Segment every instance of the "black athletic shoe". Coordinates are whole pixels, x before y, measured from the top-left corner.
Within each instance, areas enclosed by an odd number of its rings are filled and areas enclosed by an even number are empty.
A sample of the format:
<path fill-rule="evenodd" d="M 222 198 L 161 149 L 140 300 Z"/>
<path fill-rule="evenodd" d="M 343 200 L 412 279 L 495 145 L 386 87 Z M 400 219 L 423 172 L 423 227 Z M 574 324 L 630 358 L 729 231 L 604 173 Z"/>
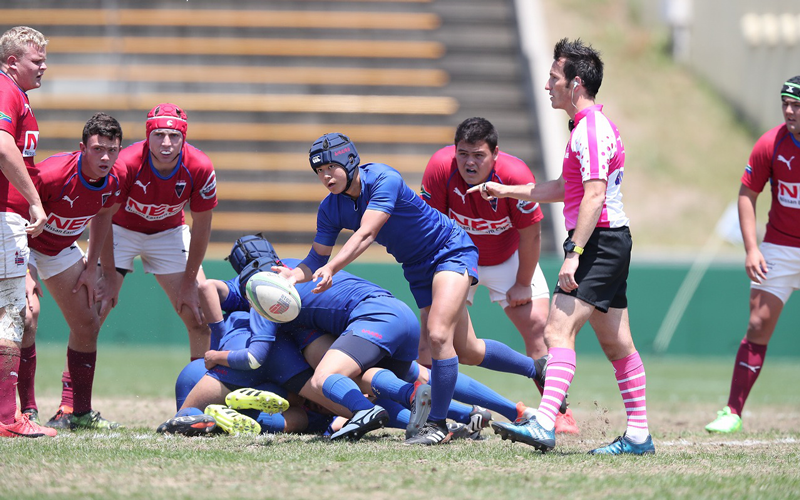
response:
<path fill-rule="evenodd" d="M 423 445 L 428 446 L 442 444 L 449 442 L 453 436 L 444 421 L 438 422 L 428 421 L 416 435 L 404 441 L 404 445 Z"/>
<path fill-rule="evenodd" d="M 543 390 L 545 383 L 546 364 L 549 359 L 549 355 L 547 355 L 542 357 L 535 360 L 534 364 L 536 372 L 536 376 L 534 378 L 535 381 Z M 568 392 L 562 401 L 559 411 L 562 414 L 566 413 L 568 404 L 567 402 Z"/>
<path fill-rule="evenodd" d="M 216 420 L 210 415 L 201 414 L 197 415 L 176 417 L 170 419 L 159 425 L 156 431 L 157 433 L 180 434 L 187 436 L 202 436 L 211 434 L 217 428 Z"/>
<path fill-rule="evenodd" d="M 344 439 L 351 441 L 358 441 L 365 433 L 384 427 L 389 421 L 389 415 L 387 411 L 380 406 L 377 405 L 372 408 L 358 411 L 351 419 L 347 421 L 341 429 L 330 436 L 331 441 Z"/>
<path fill-rule="evenodd" d="M 65 406 L 60 406 L 56 414 L 44 425 L 48 427 L 61 430 L 67 430 L 71 429 L 71 422 L 73 415 L 72 408 Z"/>

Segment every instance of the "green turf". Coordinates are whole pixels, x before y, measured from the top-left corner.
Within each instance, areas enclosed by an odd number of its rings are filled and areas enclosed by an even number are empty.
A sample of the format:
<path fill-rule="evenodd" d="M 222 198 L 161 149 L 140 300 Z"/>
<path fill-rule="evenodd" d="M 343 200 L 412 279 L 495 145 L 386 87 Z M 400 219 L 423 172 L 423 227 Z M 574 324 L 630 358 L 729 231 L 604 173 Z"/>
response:
<path fill-rule="evenodd" d="M 559 439 L 556 451 L 543 455 L 524 445 L 502 441 L 485 431 L 491 439 L 481 442 L 457 442 L 431 449 L 403 447 L 401 430 L 381 430 L 368 435 L 358 444 L 332 443 L 312 436 L 282 436 L 189 438 L 157 436 L 152 429 L 172 412 L 170 401 L 174 380 L 186 357 L 185 350 L 105 347 L 99 354 L 95 398 L 104 414 L 129 426 L 113 433 L 67 432 L 54 439 L 1 439 L 0 452 L 6 459 L 0 479 L 0 497 L 163 498 L 337 498 L 360 499 L 419 498 L 525 498 L 539 496 L 597 498 L 613 496 L 630 498 L 723 497 L 793 498 L 800 489 L 800 478 L 795 465 L 800 462 L 800 392 L 791 388 L 800 375 L 799 365 L 785 361 L 768 361 L 745 411 L 745 432 L 729 437 L 709 436 L 701 429 L 725 403 L 733 359 L 646 358 L 649 418 L 658 453 L 652 457 L 592 457 L 584 452 L 609 441 L 624 429 L 623 411 L 610 365 L 600 358 L 578 357 L 578 373 L 569 395 L 583 434 Z M 39 399 L 57 405 L 63 348 L 39 345 Z M 515 400 L 538 401 L 528 380 L 467 367 L 463 370 Z"/>

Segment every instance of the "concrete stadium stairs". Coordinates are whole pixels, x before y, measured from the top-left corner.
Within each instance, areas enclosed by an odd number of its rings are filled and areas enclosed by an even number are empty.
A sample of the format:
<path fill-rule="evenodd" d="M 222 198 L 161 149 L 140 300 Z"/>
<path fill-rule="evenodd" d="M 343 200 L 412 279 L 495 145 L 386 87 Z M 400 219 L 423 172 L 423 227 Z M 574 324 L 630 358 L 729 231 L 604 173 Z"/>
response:
<path fill-rule="evenodd" d="M 38 157 L 77 148 L 83 123 L 94 111 L 103 110 L 119 119 L 125 130 L 124 146 L 144 137 L 144 115 L 157 102 L 172 101 L 186 109 L 189 117 L 188 141 L 208 153 L 217 168 L 219 204 L 214 217 L 210 255 L 225 255 L 236 236 L 264 230 L 275 243 L 305 252 L 315 232 L 315 208 L 326 193 L 310 170 L 306 153 L 312 141 L 325 132 L 338 131 L 348 134 L 357 144 L 362 160 L 388 163 L 402 172 L 409 186 L 417 190 L 428 157 L 439 148 L 452 142 L 455 126 L 466 117 L 484 116 L 498 127 L 502 149 L 527 161 L 538 178 L 544 177 L 535 119 L 529 99 L 530 79 L 520 53 L 513 1 L 405 0 L 280 1 L 242 0 L 221 7 L 213 0 L 164 3 L 151 0 L 41 1 L 6 0 L 0 10 L 0 30 L 23 23 L 40 29 L 48 39 L 48 68 L 42 88 L 29 93 L 42 130 Z"/>

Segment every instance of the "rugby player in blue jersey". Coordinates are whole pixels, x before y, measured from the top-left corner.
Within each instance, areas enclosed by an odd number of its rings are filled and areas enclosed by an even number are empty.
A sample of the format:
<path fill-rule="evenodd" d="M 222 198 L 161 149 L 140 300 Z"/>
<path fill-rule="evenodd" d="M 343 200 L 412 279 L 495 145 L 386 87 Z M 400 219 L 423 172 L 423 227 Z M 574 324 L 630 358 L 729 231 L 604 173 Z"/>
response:
<path fill-rule="evenodd" d="M 361 164 L 355 145 L 344 134 L 328 133 L 316 140 L 309 151 L 310 165 L 330 193 L 322 202 L 318 210 L 316 235 L 308 256 L 294 269 L 275 267 L 282 275 L 299 283 L 314 281 L 314 293 L 326 292 L 334 283 L 334 275 L 359 256 L 374 242 L 381 244 L 401 264 L 422 317 L 422 329 L 427 334 L 432 360 L 430 383 L 432 387 L 432 408 L 427 422 L 416 435 L 406 440 L 406 444 L 432 445 L 447 442 L 451 437 L 446 424 L 446 414 L 457 383 L 459 361 L 532 377 L 537 376 L 533 360 L 498 342 L 478 340 L 468 327 L 469 319 L 465 304 L 470 285 L 478 282 L 477 250 L 468 235 L 445 215 L 429 206 L 408 187 L 398 172 L 387 165 L 376 163 Z M 344 352 L 333 350 L 326 355 L 324 372 L 348 377 L 359 373 L 358 363 Z M 343 228 L 355 231 L 334 258 L 330 259 L 335 241 Z M 372 425 L 369 418 L 378 418 L 375 414 L 362 413 L 357 424 Z M 344 379 L 336 378 L 337 383 L 345 384 Z"/>

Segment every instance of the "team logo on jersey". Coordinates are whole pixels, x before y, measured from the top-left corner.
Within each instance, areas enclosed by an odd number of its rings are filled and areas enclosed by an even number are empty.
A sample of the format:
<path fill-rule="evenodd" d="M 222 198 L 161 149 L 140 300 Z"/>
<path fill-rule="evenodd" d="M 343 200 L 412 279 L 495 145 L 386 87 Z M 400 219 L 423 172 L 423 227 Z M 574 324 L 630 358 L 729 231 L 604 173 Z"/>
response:
<path fill-rule="evenodd" d="M 78 196 L 77 195 L 75 199 L 71 199 L 68 195 L 64 195 L 62 199 L 64 201 L 70 202 L 69 203 L 71 208 L 74 208 L 74 202 L 80 197 Z"/>
<path fill-rule="evenodd" d="M 186 186 L 186 181 L 180 180 L 182 181 L 177 181 L 175 186 L 175 190 L 176 196 L 180 198 L 184 191 Z"/>
<path fill-rule="evenodd" d="M 208 179 L 203 187 L 200 191 L 200 194 L 203 199 L 213 199 L 216 195 L 216 179 L 215 174 L 213 171 L 211 175 Z"/>
<path fill-rule="evenodd" d="M 507 216 L 501 219 L 489 221 L 485 219 L 472 218 L 461 215 L 451 209 L 448 214 L 451 219 L 469 234 L 484 235 L 494 235 L 502 233 L 512 228 L 513 226 L 511 219 Z"/>
<path fill-rule="evenodd" d="M 14 261 L 15 265 L 20 266 L 25 264 L 24 256 L 20 255 L 20 251 L 16 251 L 15 254 Z"/>
<path fill-rule="evenodd" d="M 786 164 L 789 170 L 791 171 L 791 161 L 796 157 L 794 156 L 793 156 L 787 160 L 783 155 L 778 155 L 778 156 L 777 160 Z"/>
<path fill-rule="evenodd" d="M 95 215 L 71 218 L 62 217 L 51 212 L 45 225 L 44 230 L 50 233 L 62 236 L 73 236 L 80 235 Z"/>
<path fill-rule="evenodd" d="M 778 191 L 778 201 L 782 206 L 790 208 L 800 209 L 800 183 L 787 183 L 779 180 Z"/>
<path fill-rule="evenodd" d="M 149 221 L 162 220 L 180 213 L 183 209 L 188 200 L 182 202 L 176 205 L 168 205 L 164 204 L 158 205 L 140 203 L 128 196 L 125 207 L 125 211 L 139 216 Z"/>
<path fill-rule="evenodd" d="M 145 194 L 147 193 L 147 187 L 149 186 L 150 182 L 146 183 L 148 184 L 143 184 L 140 180 L 136 180 L 135 183 L 135 185 L 140 186 Z"/>
<path fill-rule="evenodd" d="M 13 121 L 11 117 L 7 114 L 1 111 L 0 112 L 0 121 L 5 121 L 9 123 L 13 123 Z"/>
<path fill-rule="evenodd" d="M 459 188 L 455 186 L 453 192 L 461 198 L 463 204 L 466 204 L 466 194 L 461 192 Z"/>
<path fill-rule="evenodd" d="M 112 192 L 106 192 L 108 193 L 103 193 L 101 196 L 101 206 L 105 206 L 112 194 Z"/>
<path fill-rule="evenodd" d="M 36 149 L 38 144 L 39 131 L 26 131 L 24 141 L 23 157 L 34 157 L 36 153 Z"/>
<path fill-rule="evenodd" d="M 420 195 L 425 199 L 430 200 L 432 195 L 431 194 L 431 193 L 427 191 L 424 185 L 421 185 L 420 191 Z"/>
<path fill-rule="evenodd" d="M 528 214 L 534 211 L 539 205 L 538 203 L 523 200 L 519 200 L 516 205 L 516 208 L 522 213 Z"/>

